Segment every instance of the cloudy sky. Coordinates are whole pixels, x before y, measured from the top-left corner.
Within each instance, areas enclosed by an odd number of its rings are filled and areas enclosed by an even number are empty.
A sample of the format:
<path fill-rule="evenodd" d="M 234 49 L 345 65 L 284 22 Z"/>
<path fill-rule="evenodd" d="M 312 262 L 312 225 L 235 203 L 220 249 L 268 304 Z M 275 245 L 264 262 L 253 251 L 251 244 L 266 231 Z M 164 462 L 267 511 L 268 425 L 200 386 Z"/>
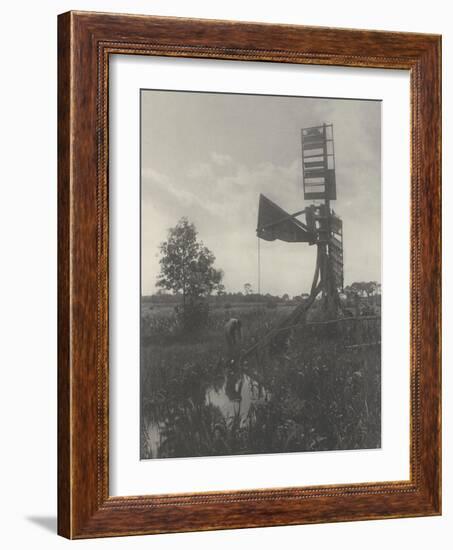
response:
<path fill-rule="evenodd" d="M 184 215 L 194 223 L 201 239 L 216 255 L 216 267 L 224 270 L 224 282 L 227 291 L 242 291 L 245 283 L 250 283 L 256 291 L 258 278 L 256 225 L 259 193 L 264 194 L 290 213 L 304 208 L 300 134 L 301 128 L 325 123 L 334 123 L 337 191 L 338 200 L 331 204 L 343 220 L 345 285 L 360 280 L 381 280 L 381 192 L 380 180 L 381 160 L 381 102 L 368 101 L 253 95 L 158 91 L 145 90 L 142 95 L 142 294 L 153 294 L 159 269 L 158 245 L 166 238 L 168 230 Z M 315 248 L 303 243 L 261 242 L 261 293 L 294 295 L 309 291 L 315 264 Z"/>

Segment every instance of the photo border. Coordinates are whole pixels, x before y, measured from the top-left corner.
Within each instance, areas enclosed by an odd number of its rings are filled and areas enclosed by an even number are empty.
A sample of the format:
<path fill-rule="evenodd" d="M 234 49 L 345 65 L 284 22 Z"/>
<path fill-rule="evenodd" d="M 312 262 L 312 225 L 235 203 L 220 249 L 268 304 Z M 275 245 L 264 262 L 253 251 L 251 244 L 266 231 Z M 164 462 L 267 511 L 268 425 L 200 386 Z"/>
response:
<path fill-rule="evenodd" d="M 59 58 L 58 63 L 58 263 L 58 533 L 68 538 L 77 538 L 372 519 L 437 515 L 441 514 L 441 373 L 440 369 L 441 323 L 441 127 L 440 36 L 434 35 L 143 16 L 71 12 L 59 16 L 58 35 Z M 411 84 L 411 362 L 411 421 L 410 480 L 375 483 L 124 497 L 109 497 L 109 477 L 108 244 L 108 106 L 109 58 L 111 54 L 169 56 L 378 68 L 410 70 Z"/>
<path fill-rule="evenodd" d="M 409 480 L 409 417 L 410 375 L 409 320 L 410 142 L 410 71 L 291 64 L 242 62 L 166 57 L 112 55 L 109 64 L 109 120 L 110 128 L 109 151 L 109 207 L 110 211 L 109 264 L 110 324 L 109 369 L 110 414 L 109 425 L 109 476 L 110 496 L 262 489 L 405 480 Z M 383 416 L 384 441 L 382 450 L 325 451 L 185 458 L 184 468 L 176 459 L 137 461 L 140 433 L 138 415 L 139 344 L 138 263 L 138 183 L 140 179 L 139 144 L 139 92 L 141 87 L 177 90 L 182 89 L 286 95 L 322 97 L 323 90 L 332 90 L 338 98 L 377 98 L 382 101 L 381 118 L 383 152 L 381 165 L 383 210 L 385 214 L 383 230 L 382 283 L 384 287 L 382 348 Z M 391 223 L 394 219 L 400 220 L 396 227 Z M 389 242 L 391 232 L 395 241 Z"/>

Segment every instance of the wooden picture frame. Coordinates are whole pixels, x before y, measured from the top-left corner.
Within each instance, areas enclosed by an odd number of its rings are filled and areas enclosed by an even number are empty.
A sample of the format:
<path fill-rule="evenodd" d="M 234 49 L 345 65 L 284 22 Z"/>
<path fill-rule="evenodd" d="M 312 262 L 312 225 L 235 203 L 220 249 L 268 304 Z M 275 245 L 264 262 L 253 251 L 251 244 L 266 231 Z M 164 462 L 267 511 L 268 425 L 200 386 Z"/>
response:
<path fill-rule="evenodd" d="M 71 12 L 58 16 L 58 254 L 59 258 L 58 289 L 58 534 L 70 538 L 81 538 L 298 524 L 436 515 L 441 514 L 441 237 L 441 70 L 441 38 L 435 35 L 326 28 L 80 12 Z M 109 299 L 108 112 L 109 58 L 112 54 L 220 59 L 410 70 L 411 120 L 411 263 L 410 290 L 411 316 L 410 404 L 410 481 L 239 491 L 124 497 L 109 497 L 109 337 Z"/>

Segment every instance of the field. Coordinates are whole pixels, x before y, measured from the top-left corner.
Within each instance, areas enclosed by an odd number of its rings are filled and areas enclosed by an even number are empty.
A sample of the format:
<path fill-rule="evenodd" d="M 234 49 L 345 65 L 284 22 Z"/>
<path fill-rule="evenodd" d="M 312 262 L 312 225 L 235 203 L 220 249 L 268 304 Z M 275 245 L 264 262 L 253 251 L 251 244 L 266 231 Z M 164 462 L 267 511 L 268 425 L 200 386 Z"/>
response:
<path fill-rule="evenodd" d="M 291 312 L 293 306 L 285 305 L 271 308 L 250 304 L 212 308 L 207 326 L 189 335 L 179 327 L 173 306 L 143 304 L 141 338 L 141 458 L 188 457 L 200 456 L 379 448 L 381 443 L 380 404 L 380 323 L 363 318 L 324 325 L 315 323 L 293 330 L 278 349 L 267 346 L 241 360 L 241 349 L 248 349 Z M 243 326 L 243 339 L 236 354 L 227 349 L 224 336 L 224 324 L 232 316 L 241 319 Z"/>

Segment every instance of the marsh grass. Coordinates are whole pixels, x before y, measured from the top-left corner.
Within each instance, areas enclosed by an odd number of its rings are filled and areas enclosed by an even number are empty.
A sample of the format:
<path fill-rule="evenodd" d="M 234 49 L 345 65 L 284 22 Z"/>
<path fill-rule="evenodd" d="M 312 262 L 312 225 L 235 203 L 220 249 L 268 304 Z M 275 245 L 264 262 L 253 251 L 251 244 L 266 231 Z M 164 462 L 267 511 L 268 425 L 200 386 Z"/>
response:
<path fill-rule="evenodd" d="M 141 384 L 141 458 L 200 456 L 379 448 L 381 443 L 380 345 L 346 348 L 339 332 L 298 329 L 293 332 L 285 348 L 275 353 L 267 348 L 239 364 L 225 350 L 223 330 L 225 320 L 235 316 L 241 317 L 244 329 L 243 347 L 247 348 L 257 341 L 288 313 L 288 308 L 232 308 L 227 311 L 223 309 L 213 310 L 208 326 L 189 338 L 178 326 L 170 312 L 160 315 L 158 307 L 142 317 Z M 259 390 L 244 414 L 239 407 L 233 414 L 227 414 L 206 399 L 207 391 L 224 391 L 228 377 L 238 379 L 245 376 L 266 391 Z"/>

